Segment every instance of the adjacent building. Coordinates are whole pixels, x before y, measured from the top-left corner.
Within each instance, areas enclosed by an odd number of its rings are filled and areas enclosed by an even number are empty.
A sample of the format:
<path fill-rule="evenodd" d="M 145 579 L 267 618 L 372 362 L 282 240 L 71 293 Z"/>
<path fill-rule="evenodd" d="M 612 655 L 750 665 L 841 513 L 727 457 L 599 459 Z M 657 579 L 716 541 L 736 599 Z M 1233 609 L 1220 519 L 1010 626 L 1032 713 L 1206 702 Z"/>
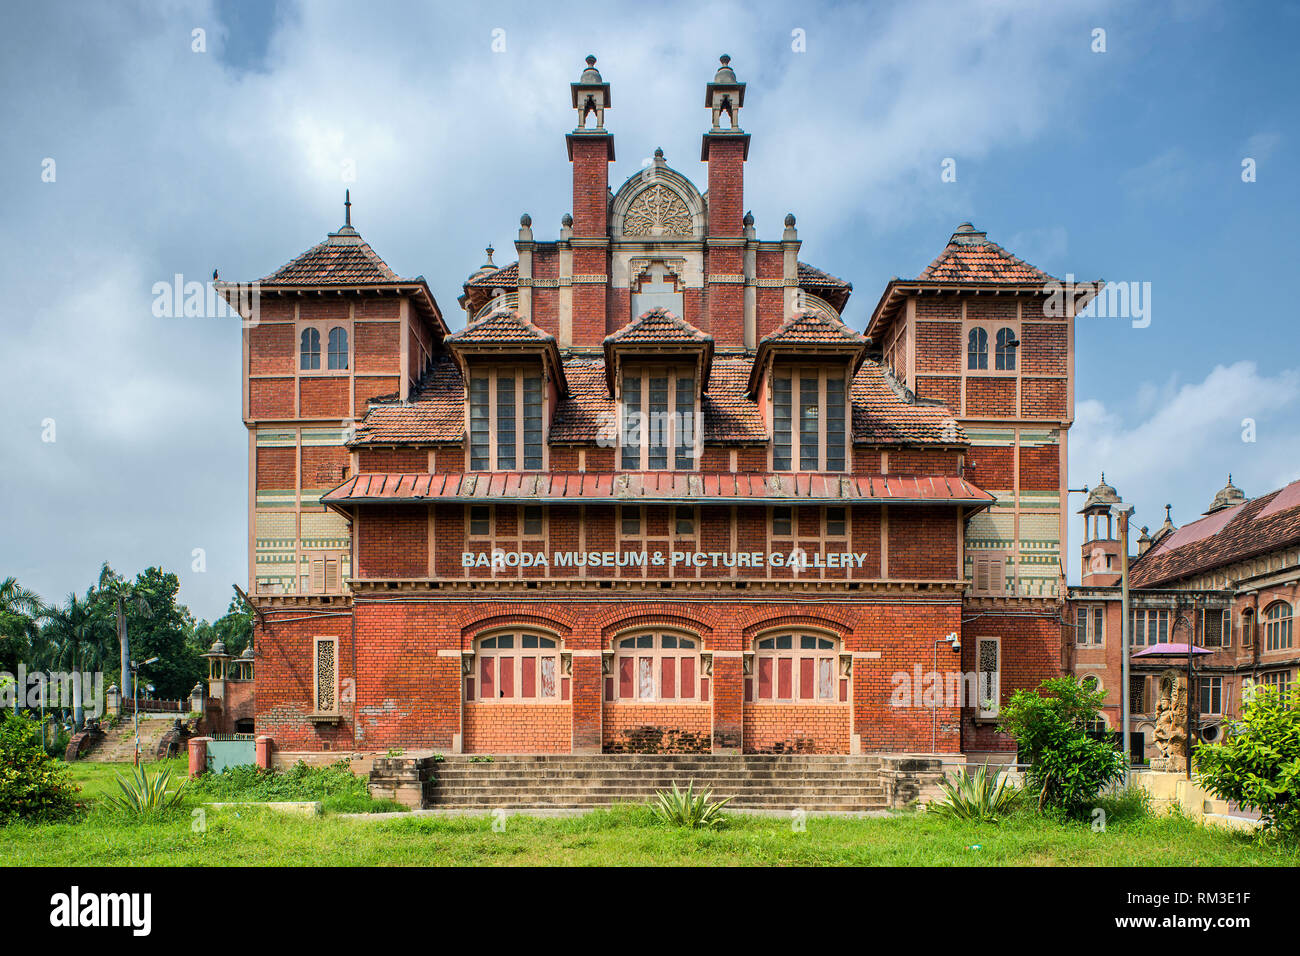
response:
<path fill-rule="evenodd" d="M 572 169 L 572 208 L 548 239 L 523 214 L 511 263 L 486 262 L 463 283 L 464 327 L 452 332 L 423 278 L 400 279 L 346 220 L 339 230 L 261 282 L 260 322 L 244 331 L 244 419 L 249 431 L 249 587 L 257 612 L 256 729 L 282 751 L 428 749 L 485 753 L 713 752 L 1008 752 L 993 726 L 1008 694 L 1061 673 L 1073 629 L 1065 614 L 1067 433 L 1073 417 L 1073 312 L 1084 300 L 1061 302 L 1054 280 L 964 223 L 916 279 L 891 279 L 862 330 L 842 320 L 853 286 L 804 261 L 794 215 L 766 239 L 744 205 L 750 137 L 740 125 L 746 90 L 725 58 L 705 90 L 702 189 L 661 153 L 611 190 L 610 88 L 591 59 L 570 92 L 578 124 L 564 139 Z"/>
<path fill-rule="evenodd" d="M 1198 650 L 1193 661 L 1193 732 L 1200 740 L 1218 740 L 1226 722 L 1240 715 L 1244 691 L 1254 683 L 1290 690 L 1300 663 L 1292 632 L 1292 619 L 1300 594 L 1300 480 L 1256 499 L 1248 499 L 1230 478 L 1200 519 L 1176 528 L 1167 505 L 1164 523 L 1154 534 L 1142 527 L 1130 568 L 1130 655 L 1159 644 L 1190 645 Z M 1072 672 L 1108 693 L 1104 715 L 1106 730 L 1120 729 L 1121 650 L 1120 533 L 1112 509 L 1121 499 L 1103 477 L 1080 510 L 1085 517 L 1081 585 L 1070 590 L 1070 608 L 1077 629 L 1067 663 Z M 1168 667 L 1186 668 L 1185 656 L 1130 658 L 1129 695 L 1130 707 L 1129 748 L 1138 760 L 1155 756 L 1155 729 L 1159 674 Z"/>

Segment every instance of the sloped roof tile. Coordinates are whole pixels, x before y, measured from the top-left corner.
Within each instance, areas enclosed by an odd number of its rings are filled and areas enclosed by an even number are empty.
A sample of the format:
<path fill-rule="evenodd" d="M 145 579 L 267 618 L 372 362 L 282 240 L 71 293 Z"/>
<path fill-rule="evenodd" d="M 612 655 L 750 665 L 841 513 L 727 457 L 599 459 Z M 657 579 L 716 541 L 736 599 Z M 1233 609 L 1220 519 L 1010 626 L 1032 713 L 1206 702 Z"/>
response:
<path fill-rule="evenodd" d="M 397 283 L 416 280 L 404 280 L 395 273 L 361 237 L 351 225 L 344 225 L 338 232 L 330 233 L 326 240 L 309 249 L 270 275 L 260 280 L 261 286 L 336 285 Z"/>
<path fill-rule="evenodd" d="M 1134 587 L 1157 587 L 1179 579 L 1231 563 L 1300 543 L 1300 481 L 1296 481 L 1277 491 L 1213 513 L 1178 529 L 1155 542 L 1150 549 L 1136 559 L 1131 568 L 1131 581 Z"/>

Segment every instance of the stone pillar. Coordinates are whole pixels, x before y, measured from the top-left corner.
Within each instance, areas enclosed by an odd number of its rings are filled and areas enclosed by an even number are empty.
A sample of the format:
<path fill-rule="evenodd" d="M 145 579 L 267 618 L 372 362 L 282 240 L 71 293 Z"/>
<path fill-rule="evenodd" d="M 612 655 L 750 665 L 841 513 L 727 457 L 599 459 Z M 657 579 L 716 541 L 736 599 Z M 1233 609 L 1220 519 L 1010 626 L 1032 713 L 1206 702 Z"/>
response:
<path fill-rule="evenodd" d="M 257 737 L 255 742 L 256 762 L 257 766 L 262 769 L 267 770 L 271 769 L 272 737 L 263 735 Z"/>
<path fill-rule="evenodd" d="M 206 772 L 208 745 L 212 738 L 206 737 L 194 737 L 188 741 L 188 775 L 192 778 L 197 777 Z"/>

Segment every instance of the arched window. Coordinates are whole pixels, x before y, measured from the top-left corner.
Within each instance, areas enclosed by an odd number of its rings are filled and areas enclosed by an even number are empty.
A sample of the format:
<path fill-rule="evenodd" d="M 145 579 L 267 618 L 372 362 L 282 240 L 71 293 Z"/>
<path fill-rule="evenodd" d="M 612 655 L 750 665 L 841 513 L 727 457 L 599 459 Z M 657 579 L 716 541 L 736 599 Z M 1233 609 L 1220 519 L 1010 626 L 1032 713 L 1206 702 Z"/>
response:
<path fill-rule="evenodd" d="M 320 370 L 320 338 L 319 331 L 315 328 L 309 327 L 303 329 L 300 341 L 301 345 L 300 354 L 300 368 L 304 370 Z"/>
<path fill-rule="evenodd" d="M 480 640 L 477 645 L 474 665 L 465 676 L 466 700 L 525 702 L 557 702 L 568 697 L 568 679 L 561 676 L 559 646 L 554 638 L 525 632 L 500 634 Z"/>
<path fill-rule="evenodd" d="M 328 368 L 332 370 L 346 370 L 348 366 L 348 334 L 345 328 L 335 327 L 330 330 L 328 340 Z"/>
<path fill-rule="evenodd" d="M 979 327 L 975 327 L 970 330 L 968 337 L 968 370 L 986 370 L 988 366 L 988 336 L 986 330 Z"/>
<path fill-rule="evenodd" d="M 757 640 L 754 672 L 746 681 L 746 697 L 750 700 L 778 702 L 809 702 L 828 703 L 848 700 L 848 677 L 839 673 L 837 666 L 837 641 L 815 634 L 787 633 Z"/>
<path fill-rule="evenodd" d="M 1292 610 L 1290 605 L 1285 602 L 1279 601 L 1268 606 L 1264 613 L 1265 643 L 1265 651 L 1283 650 L 1292 648 Z"/>
<path fill-rule="evenodd" d="M 1019 344 L 1013 329 L 1005 326 L 997 331 L 996 340 L 995 369 L 1000 370 L 1016 370 L 1016 351 Z"/>
<path fill-rule="evenodd" d="M 700 675 L 700 645 L 697 639 L 670 633 L 648 633 L 619 639 L 615 643 L 614 675 L 606 680 L 606 696 L 612 699 L 646 701 L 691 701 L 708 699 L 707 682 Z"/>

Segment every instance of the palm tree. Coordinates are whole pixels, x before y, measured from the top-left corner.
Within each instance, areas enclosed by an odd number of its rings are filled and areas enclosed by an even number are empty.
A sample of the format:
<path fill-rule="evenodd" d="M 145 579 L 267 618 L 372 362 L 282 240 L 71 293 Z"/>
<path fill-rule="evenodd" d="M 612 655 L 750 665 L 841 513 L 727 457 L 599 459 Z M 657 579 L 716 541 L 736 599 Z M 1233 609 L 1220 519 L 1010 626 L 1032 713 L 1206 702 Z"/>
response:
<path fill-rule="evenodd" d="M 38 595 L 33 591 L 19 585 L 15 577 L 11 576 L 0 582 L 0 663 L 15 670 L 18 663 L 28 658 L 39 635 L 39 623 L 46 610 Z M 15 694 L 15 707 L 16 711 L 19 694 Z"/>
<path fill-rule="evenodd" d="M 100 573 L 97 598 L 113 607 L 116 618 L 116 628 L 120 651 L 120 688 L 123 701 L 131 696 L 131 679 L 129 637 L 127 631 L 126 611 L 129 604 L 144 616 L 151 616 L 152 608 L 149 602 L 152 591 L 119 575 L 105 562 Z"/>
<path fill-rule="evenodd" d="M 73 673 L 73 719 L 76 730 L 82 729 L 84 722 L 81 673 L 100 669 L 108 656 L 106 652 L 108 632 L 101 617 L 96 613 L 93 592 L 88 592 L 85 598 L 79 599 L 75 593 L 69 594 L 63 607 L 51 609 L 48 614 L 48 624 L 42 633 L 47 641 L 50 664 L 60 669 L 67 668 Z"/>

